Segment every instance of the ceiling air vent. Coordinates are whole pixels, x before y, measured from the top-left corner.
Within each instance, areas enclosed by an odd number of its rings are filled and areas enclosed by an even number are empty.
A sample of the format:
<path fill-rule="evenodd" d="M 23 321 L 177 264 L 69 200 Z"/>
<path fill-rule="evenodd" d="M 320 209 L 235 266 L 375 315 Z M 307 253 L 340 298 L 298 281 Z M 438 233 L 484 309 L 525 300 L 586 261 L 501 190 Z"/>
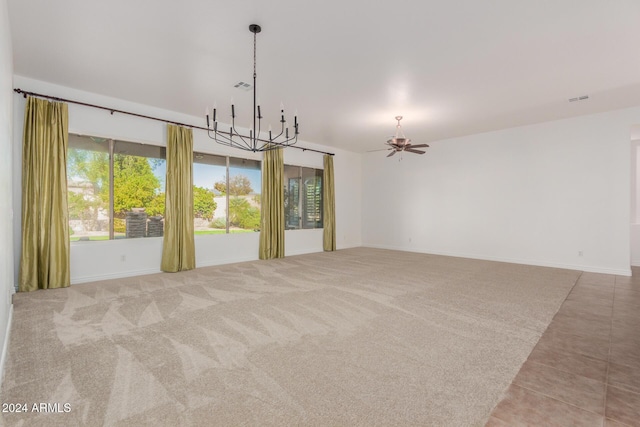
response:
<path fill-rule="evenodd" d="M 589 97 L 588 95 L 584 95 L 582 96 L 571 98 L 567 101 L 571 102 L 575 102 L 582 101 L 589 99 Z"/>
<path fill-rule="evenodd" d="M 234 87 L 242 90 L 247 91 L 251 90 L 252 86 L 251 84 L 241 81 L 234 85 Z"/>

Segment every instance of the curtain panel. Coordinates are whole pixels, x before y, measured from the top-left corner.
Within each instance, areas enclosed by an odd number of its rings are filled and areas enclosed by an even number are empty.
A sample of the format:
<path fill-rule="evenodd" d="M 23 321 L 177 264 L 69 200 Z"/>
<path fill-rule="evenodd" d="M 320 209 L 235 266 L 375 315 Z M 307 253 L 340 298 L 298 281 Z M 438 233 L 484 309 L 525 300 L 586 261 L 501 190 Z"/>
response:
<path fill-rule="evenodd" d="M 280 148 L 264 152 L 263 165 L 261 207 L 261 222 L 259 252 L 259 258 L 264 259 L 283 258 L 285 249 L 284 242 L 285 215 L 284 212 L 284 168 L 283 149 Z"/>
<path fill-rule="evenodd" d="M 19 273 L 19 291 L 31 291 L 42 289 L 68 287 L 70 283 L 70 250 L 67 185 L 68 108 L 67 104 L 28 97 L 25 111 L 23 141 L 22 188 L 22 246 Z"/>
<path fill-rule="evenodd" d="M 167 272 L 178 272 L 195 268 L 194 220 L 193 203 L 193 136 L 192 129 L 168 124 L 167 128 L 166 179 L 164 231 L 161 270 Z"/>
<path fill-rule="evenodd" d="M 333 156 L 329 155 L 324 155 L 323 186 L 323 247 L 324 251 L 335 251 L 336 249 L 335 211 L 335 200 L 334 177 Z"/>

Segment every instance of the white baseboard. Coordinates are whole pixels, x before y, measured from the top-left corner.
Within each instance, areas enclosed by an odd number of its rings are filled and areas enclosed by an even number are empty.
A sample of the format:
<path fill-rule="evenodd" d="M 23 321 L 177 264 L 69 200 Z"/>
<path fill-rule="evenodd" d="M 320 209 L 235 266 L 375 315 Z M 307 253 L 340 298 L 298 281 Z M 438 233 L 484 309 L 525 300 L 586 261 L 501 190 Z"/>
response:
<path fill-rule="evenodd" d="M 5 333 L 5 338 L 0 359 L 0 384 L 2 384 L 4 377 L 4 369 L 7 356 L 10 337 L 10 333 L 12 324 L 13 312 L 13 304 L 10 304 L 9 314 L 7 322 L 7 327 Z"/>
<path fill-rule="evenodd" d="M 625 276 L 631 276 L 631 269 L 616 269 L 605 267 L 591 266 L 568 264 L 534 260 L 511 258 L 487 256 L 474 254 L 445 252 L 439 251 L 428 251 L 417 248 L 410 248 L 396 247 L 389 245 L 365 244 L 366 247 L 403 251 L 455 257 L 475 259 L 500 262 L 538 266 L 573 270 L 605 274 Z"/>
<path fill-rule="evenodd" d="M 197 259 L 196 262 L 196 268 L 206 267 L 236 263 L 252 261 L 258 260 L 258 256 L 254 257 L 243 257 L 235 258 L 213 259 L 207 259 L 203 260 Z"/>
<path fill-rule="evenodd" d="M 360 244 L 358 244 L 352 245 L 354 244 L 350 244 L 348 245 L 337 245 L 336 250 L 349 249 L 354 248 L 361 247 L 364 245 Z"/>
<path fill-rule="evenodd" d="M 71 279 L 71 283 L 72 285 L 85 283 L 106 280 L 123 278 L 137 276 L 152 274 L 161 273 L 161 269 L 143 269 L 139 270 L 134 270 L 114 273 L 108 274 L 104 274 L 92 276 L 88 276 L 76 277 Z"/>
<path fill-rule="evenodd" d="M 312 247 L 314 248 L 300 248 L 296 250 L 292 251 L 286 251 L 285 257 L 291 256 L 304 255 L 304 254 L 317 253 L 323 252 L 322 248 L 318 249 L 317 247 Z"/>

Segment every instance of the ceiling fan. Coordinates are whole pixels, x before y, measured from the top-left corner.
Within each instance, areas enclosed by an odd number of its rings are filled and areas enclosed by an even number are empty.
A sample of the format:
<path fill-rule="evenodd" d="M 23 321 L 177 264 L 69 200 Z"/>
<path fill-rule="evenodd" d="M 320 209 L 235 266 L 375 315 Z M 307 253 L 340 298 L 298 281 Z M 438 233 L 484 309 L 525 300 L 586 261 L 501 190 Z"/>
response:
<path fill-rule="evenodd" d="M 395 118 L 397 121 L 396 132 L 395 136 L 394 136 L 385 143 L 391 147 L 387 149 L 392 151 L 386 157 L 391 157 L 397 152 L 408 152 L 418 154 L 424 154 L 425 151 L 415 149 L 418 148 L 429 147 L 429 144 L 419 144 L 415 145 L 411 144 L 411 139 L 406 138 L 403 132 L 401 127 L 400 122 L 404 116 L 396 116 Z"/>

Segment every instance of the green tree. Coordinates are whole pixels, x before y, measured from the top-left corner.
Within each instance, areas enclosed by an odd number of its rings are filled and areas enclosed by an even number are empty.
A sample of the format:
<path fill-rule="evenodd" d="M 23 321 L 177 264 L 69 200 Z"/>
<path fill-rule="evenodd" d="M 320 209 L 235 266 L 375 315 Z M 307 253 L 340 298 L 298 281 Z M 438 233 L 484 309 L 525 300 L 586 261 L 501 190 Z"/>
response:
<path fill-rule="evenodd" d="M 159 216 L 157 215 L 165 216 L 165 192 L 162 192 L 155 195 L 151 200 L 145 207 L 145 211 L 151 216 Z"/>
<path fill-rule="evenodd" d="M 114 218 L 124 218 L 127 211 L 137 207 L 144 207 L 149 216 L 164 215 L 165 197 L 161 191 L 161 182 L 153 173 L 152 162 L 162 162 L 162 160 L 121 154 L 114 154 Z M 91 184 L 94 197 L 91 201 L 93 205 L 89 206 L 74 195 L 69 197 L 70 213 L 78 218 L 81 214 L 77 211 L 86 208 L 93 208 L 97 215 L 98 210 L 108 211 L 109 205 L 109 157 L 107 152 L 73 149 L 69 149 L 68 154 L 68 175 L 74 179 Z"/>
<path fill-rule="evenodd" d="M 76 149 L 70 149 L 67 156 L 68 168 L 68 176 L 80 178 L 83 181 L 91 184 L 93 188 L 93 194 L 100 194 L 105 188 L 108 195 L 109 177 L 109 154 L 105 152 Z"/>
<path fill-rule="evenodd" d="M 253 190 L 250 181 L 248 177 L 244 175 L 235 175 L 229 179 L 229 196 L 242 196 L 250 194 Z M 224 195 L 226 192 L 226 181 L 219 181 L 214 184 L 214 188 Z"/>
<path fill-rule="evenodd" d="M 241 197 L 233 197 L 229 199 L 229 222 L 230 226 L 237 227 L 244 229 L 258 229 L 260 226 L 260 210 L 249 203 L 249 201 Z"/>
<path fill-rule="evenodd" d="M 67 165 L 70 181 L 77 181 L 82 192 L 68 191 L 68 199 L 69 217 L 73 220 L 81 220 L 85 230 L 99 230 L 98 216 L 100 211 L 108 211 L 109 157 L 107 152 L 76 149 L 69 149 L 67 157 Z M 101 196 L 105 191 L 107 195 L 106 199 Z"/>
<path fill-rule="evenodd" d="M 217 204 L 214 199 L 215 194 L 212 190 L 202 187 L 194 186 L 193 190 L 193 194 L 194 216 L 197 218 L 203 218 L 208 220 L 212 220 Z"/>
<path fill-rule="evenodd" d="M 226 178 L 223 180 L 219 181 L 214 184 L 214 189 L 218 191 L 221 195 L 226 195 Z"/>
<path fill-rule="evenodd" d="M 95 230 L 99 229 L 98 216 L 102 203 L 101 198 L 86 196 L 84 194 L 73 191 L 68 191 L 68 201 L 69 219 L 81 221 L 85 230 Z"/>
<path fill-rule="evenodd" d="M 164 197 L 159 198 L 160 186 L 160 181 L 154 174 L 149 159 L 143 157 L 115 154 L 114 157 L 114 216 L 118 218 L 124 218 L 126 213 L 133 208 L 137 208 L 144 207 L 146 212 L 149 216 L 160 215 L 164 215 Z M 108 201 L 108 190 L 106 196 Z"/>
<path fill-rule="evenodd" d="M 241 196 L 250 194 L 253 190 L 251 186 L 251 183 L 248 177 L 244 175 L 235 175 L 229 179 L 229 194 L 232 196 Z"/>

